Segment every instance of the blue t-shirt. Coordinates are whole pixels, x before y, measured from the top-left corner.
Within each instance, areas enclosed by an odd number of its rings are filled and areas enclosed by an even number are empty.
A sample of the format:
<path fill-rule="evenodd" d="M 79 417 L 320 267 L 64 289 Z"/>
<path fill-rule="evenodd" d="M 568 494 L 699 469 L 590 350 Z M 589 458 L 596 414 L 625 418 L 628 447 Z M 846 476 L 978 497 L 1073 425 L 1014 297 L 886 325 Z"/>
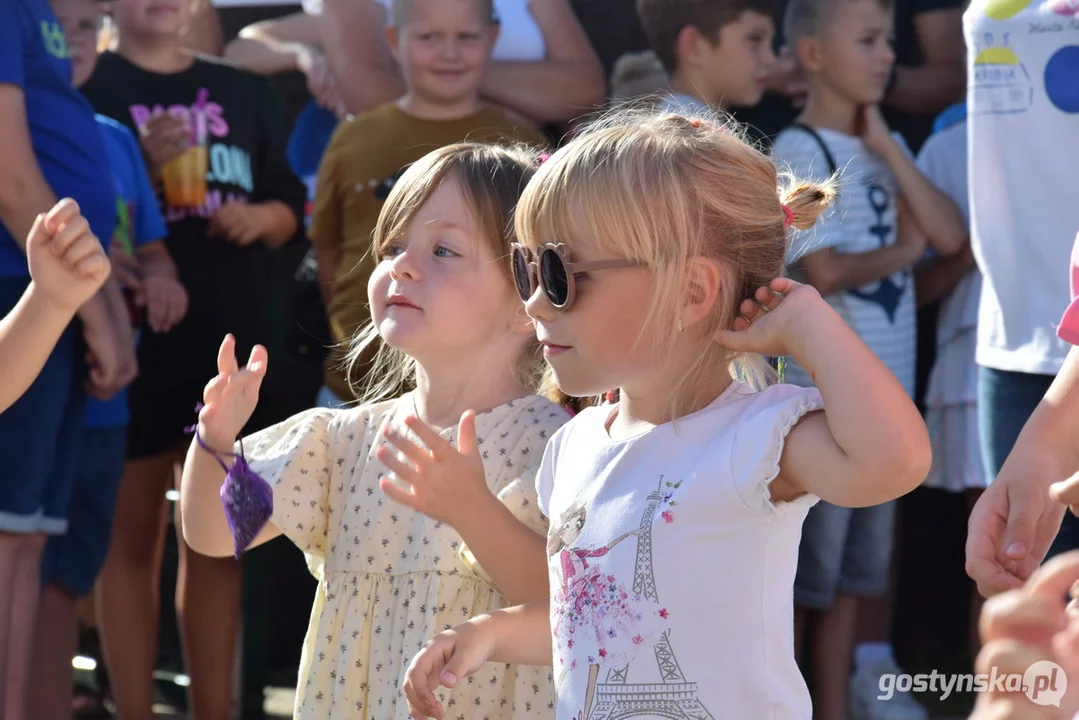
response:
<path fill-rule="evenodd" d="M 108 167 L 111 172 L 115 194 L 117 221 L 112 240 L 130 252 L 143 245 L 164 238 L 167 231 L 137 140 L 123 124 L 98 114 L 96 121 L 108 160 Z M 126 389 L 105 403 L 88 397 L 85 411 L 84 426 L 94 428 L 118 427 L 129 423 Z"/>
<path fill-rule="evenodd" d="M 69 52 L 62 29 L 46 0 L 0 0 L 0 83 L 18 86 L 23 91 L 30 137 L 38 165 L 57 198 L 71 197 L 77 202 L 98 238 L 110 238 L 115 222 L 115 202 L 105 169 L 106 157 L 94 122 L 92 107 L 71 85 L 71 69 Z M 0 277 L 27 277 L 29 272 L 25 255 L 4 226 L 0 223 Z"/>

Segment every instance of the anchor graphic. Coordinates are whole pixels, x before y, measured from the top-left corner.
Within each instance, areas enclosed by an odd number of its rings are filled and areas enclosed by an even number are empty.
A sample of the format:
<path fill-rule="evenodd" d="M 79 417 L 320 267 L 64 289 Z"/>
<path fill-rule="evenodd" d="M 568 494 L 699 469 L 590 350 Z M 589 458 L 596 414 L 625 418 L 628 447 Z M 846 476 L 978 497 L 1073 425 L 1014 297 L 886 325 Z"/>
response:
<path fill-rule="evenodd" d="M 889 277 L 884 278 L 877 283 L 877 288 L 869 292 L 854 289 L 846 291 L 851 295 L 865 301 L 879 305 L 885 312 L 890 322 L 894 324 L 896 312 L 900 302 L 910 283 L 909 272 L 901 272 Z M 891 197 L 886 189 L 875 183 L 871 183 L 867 190 L 869 203 L 877 215 L 877 222 L 869 227 L 869 232 L 879 240 L 880 246 L 884 247 L 895 229 L 892 225 L 885 223 L 884 216 L 891 204 Z"/>

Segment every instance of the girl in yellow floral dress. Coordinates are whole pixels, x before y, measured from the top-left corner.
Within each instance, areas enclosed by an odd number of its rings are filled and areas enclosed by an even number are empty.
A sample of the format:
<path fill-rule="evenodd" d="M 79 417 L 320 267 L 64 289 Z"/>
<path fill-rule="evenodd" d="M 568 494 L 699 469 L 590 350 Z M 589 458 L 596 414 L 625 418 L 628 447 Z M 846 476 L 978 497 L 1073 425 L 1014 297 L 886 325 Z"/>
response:
<path fill-rule="evenodd" d="M 534 331 L 514 290 L 509 262 L 514 205 L 539 161 L 526 151 L 465 144 L 437 150 L 411 167 L 392 190 L 374 234 L 379 263 L 368 285 L 373 324 L 355 340 L 353 358 L 381 339 L 372 397 L 410 377 L 416 389 L 396 399 L 377 400 L 350 410 L 314 409 L 232 445 L 257 403 L 258 388 L 267 369 L 266 350 L 256 347 L 245 368 L 238 367 L 231 335 L 221 346 L 218 376 L 209 383 L 183 478 L 181 500 L 184 537 L 194 550 L 217 557 L 240 552 L 283 533 L 304 550 L 319 585 L 303 655 L 295 712 L 296 718 L 405 719 L 410 716 L 399 688 L 409 661 L 430 636 L 493 609 L 548 595 L 545 547 L 547 521 L 537 506 L 534 476 L 547 441 L 569 416 L 559 405 L 535 393 L 543 367 Z M 500 720 L 551 717 L 554 697 L 549 669 L 490 664 L 474 680 L 446 693 L 442 701 L 452 717 Z M 255 513 L 260 487 L 267 495 L 264 515 Z"/>

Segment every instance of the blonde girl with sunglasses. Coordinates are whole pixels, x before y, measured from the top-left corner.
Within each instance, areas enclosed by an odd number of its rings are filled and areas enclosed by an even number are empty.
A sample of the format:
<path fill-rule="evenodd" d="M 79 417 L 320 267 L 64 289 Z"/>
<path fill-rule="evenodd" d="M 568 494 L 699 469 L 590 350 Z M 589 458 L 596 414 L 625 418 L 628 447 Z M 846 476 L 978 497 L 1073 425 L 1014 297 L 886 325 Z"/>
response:
<path fill-rule="evenodd" d="M 769 159 L 743 140 L 739 129 L 716 118 L 621 109 L 596 122 L 542 166 L 523 195 L 516 217 L 515 279 L 558 387 L 571 396 L 588 396 L 618 388 L 618 402 L 584 409 L 549 442 L 536 480 L 540 507 L 552 520 L 547 544 L 550 598 L 475 618 L 437 636 L 413 661 L 403 687 L 414 718 L 457 716 L 434 693 L 463 685 L 484 661 L 553 664 L 557 694 L 555 720 L 595 720 L 624 716 L 720 718 L 811 718 L 811 699 L 794 657 L 792 597 L 802 522 L 818 498 L 851 508 L 885 502 L 914 489 L 929 471 L 930 451 L 925 426 L 902 386 L 812 287 L 781 277 L 790 231 L 809 229 L 834 198 L 834 187 L 781 176 Z M 764 356 L 788 356 L 813 373 L 819 390 L 760 382 L 769 372 Z"/>

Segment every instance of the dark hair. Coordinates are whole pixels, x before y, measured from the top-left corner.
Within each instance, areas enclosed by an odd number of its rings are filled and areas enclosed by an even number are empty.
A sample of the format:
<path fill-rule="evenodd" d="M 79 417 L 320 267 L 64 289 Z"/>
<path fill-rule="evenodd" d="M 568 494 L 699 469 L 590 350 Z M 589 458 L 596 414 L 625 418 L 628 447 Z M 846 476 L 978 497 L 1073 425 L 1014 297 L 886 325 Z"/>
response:
<path fill-rule="evenodd" d="M 836 7 L 842 2 L 850 2 L 854 0 L 790 0 L 786 9 L 783 20 L 783 33 L 785 42 L 793 48 L 794 44 L 801 38 L 815 35 L 828 25 L 834 17 Z M 893 7 L 893 0 L 877 0 L 882 9 L 889 10 Z"/>
<path fill-rule="evenodd" d="M 390 7 L 390 17 L 392 25 L 397 28 L 402 27 L 408 20 L 410 16 L 414 0 L 391 0 Z M 497 23 L 493 0 L 475 0 L 479 4 L 483 19 L 493 25 Z"/>
<path fill-rule="evenodd" d="M 774 18 L 778 17 L 778 2 L 774 0 L 637 0 L 637 12 L 650 46 L 669 74 L 678 69 L 679 61 L 676 48 L 679 36 L 685 27 L 694 27 L 704 36 L 718 43 L 720 30 L 727 25 L 738 20 L 744 12 L 751 11 Z"/>

